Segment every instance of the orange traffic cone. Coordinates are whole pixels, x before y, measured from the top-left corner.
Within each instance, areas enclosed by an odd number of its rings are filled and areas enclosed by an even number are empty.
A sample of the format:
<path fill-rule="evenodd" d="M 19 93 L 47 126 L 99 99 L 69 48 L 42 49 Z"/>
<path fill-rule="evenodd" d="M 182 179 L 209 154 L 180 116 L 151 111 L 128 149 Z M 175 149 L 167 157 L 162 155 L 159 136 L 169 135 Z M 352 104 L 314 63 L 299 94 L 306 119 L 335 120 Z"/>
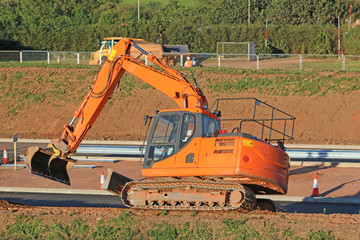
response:
<path fill-rule="evenodd" d="M 103 190 L 102 187 L 105 181 L 104 171 L 102 169 L 101 173 L 100 184 L 100 190 Z"/>
<path fill-rule="evenodd" d="M 317 196 L 321 195 L 319 194 L 318 183 L 317 176 L 316 174 L 314 179 L 313 186 L 313 187 L 311 196 Z"/>
<path fill-rule="evenodd" d="M 4 146 L 3 157 L 3 164 L 9 164 L 8 160 L 8 156 L 6 146 Z"/>
<path fill-rule="evenodd" d="M 58 56 L 57 63 L 58 65 L 60 62 L 60 58 Z"/>

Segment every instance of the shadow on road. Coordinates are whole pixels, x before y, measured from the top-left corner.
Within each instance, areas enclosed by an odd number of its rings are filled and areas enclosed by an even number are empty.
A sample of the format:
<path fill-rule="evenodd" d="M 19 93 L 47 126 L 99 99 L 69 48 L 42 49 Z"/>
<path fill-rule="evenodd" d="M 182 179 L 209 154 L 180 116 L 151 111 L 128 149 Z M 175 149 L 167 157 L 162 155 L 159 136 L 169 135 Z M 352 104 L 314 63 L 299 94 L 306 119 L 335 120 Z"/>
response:
<path fill-rule="evenodd" d="M 323 170 L 325 169 L 332 168 L 335 166 L 308 166 L 304 167 L 298 167 L 295 169 L 290 169 L 290 175 L 294 175 L 307 173 L 315 171 Z"/>

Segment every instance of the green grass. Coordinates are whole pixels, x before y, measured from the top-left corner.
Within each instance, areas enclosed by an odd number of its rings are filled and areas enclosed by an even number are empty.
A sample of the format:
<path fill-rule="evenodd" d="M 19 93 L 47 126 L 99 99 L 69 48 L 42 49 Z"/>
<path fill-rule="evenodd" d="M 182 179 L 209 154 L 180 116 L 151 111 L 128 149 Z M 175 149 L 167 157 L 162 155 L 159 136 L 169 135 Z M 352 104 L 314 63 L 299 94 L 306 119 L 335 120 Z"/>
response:
<path fill-rule="evenodd" d="M 359 71 L 360 69 L 360 60 L 359 58 L 355 58 L 347 57 L 345 61 L 345 70 L 348 71 Z"/>
<path fill-rule="evenodd" d="M 189 222 L 177 223 L 177 221 L 155 223 L 149 222 L 143 223 L 138 220 L 134 220 L 128 211 L 125 210 L 117 216 L 108 220 L 99 220 L 95 223 L 89 222 L 74 215 L 70 216 L 74 219 L 66 223 L 54 219 L 46 222 L 38 219 L 34 216 L 28 216 L 21 213 L 13 218 L 16 220 L 11 222 L 7 221 L 3 223 L 4 227 L 0 234 L 1 239 L 103 239 L 164 239 L 168 240 L 175 239 L 191 239 L 195 240 L 208 239 L 305 239 L 297 236 L 296 229 L 289 226 L 278 228 L 274 225 L 250 226 L 248 217 L 241 220 L 227 219 L 223 219 L 220 224 L 210 227 L 210 223 L 206 223 L 200 220 Z M 318 239 L 331 240 L 335 238 L 331 231 L 319 230 L 309 230 L 306 234 L 306 239 Z M 46 217 L 52 215 L 42 211 L 38 216 Z"/>
<path fill-rule="evenodd" d="M 331 231 L 325 231 L 321 230 L 315 231 L 310 230 L 310 232 L 308 234 L 308 239 L 311 240 L 332 240 L 336 238 L 331 234 Z"/>
<path fill-rule="evenodd" d="M 12 69 L 5 74 L 0 74 L 0 90 L 2 94 L 0 94 L 0 102 L 7 107 L 7 114 L 10 116 L 16 116 L 19 111 L 33 104 L 39 104 L 60 103 L 66 101 L 75 96 L 79 98 L 79 103 L 86 93 L 86 89 L 91 85 L 95 70 L 98 73 L 98 67 L 87 68 L 87 71 L 75 77 L 70 74 L 62 73 L 61 70 L 59 74 L 56 69 L 60 67 L 56 65 L 28 64 L 20 64 L 8 63 L 6 64 L 0 64 L 0 68 L 3 67 L 5 68 L 14 67 L 16 69 Z M 50 70 L 27 71 L 28 67 L 35 68 L 39 67 L 48 69 Z M 62 66 L 67 69 L 73 69 L 68 67 Z M 84 66 L 78 66 L 81 70 Z"/>
<path fill-rule="evenodd" d="M 98 222 L 98 225 L 96 229 L 90 235 L 92 239 L 133 239 L 139 235 L 140 231 L 135 226 L 134 228 L 135 222 L 131 217 L 126 211 L 123 211 L 119 216 L 114 219 L 113 219 L 106 223 L 104 222 Z"/>
<path fill-rule="evenodd" d="M 70 224 L 54 223 L 53 222 L 50 226 L 50 233 L 48 234 L 48 238 L 51 239 L 60 239 L 58 240 L 67 239 L 81 239 L 86 238 L 88 237 L 88 233 L 89 227 L 82 219 L 76 219 Z"/>
<path fill-rule="evenodd" d="M 333 71 L 341 71 L 342 69 L 342 60 L 334 59 L 330 59 L 325 61 L 325 60 L 310 62 L 303 62 L 303 69 L 306 70 L 320 70 L 318 69 Z M 358 65 L 359 66 L 360 68 L 360 65 Z"/>
<path fill-rule="evenodd" d="M 40 221 L 34 218 L 25 216 L 26 215 L 20 215 L 16 217 L 16 220 L 14 224 L 6 226 L 6 235 L 9 236 L 14 239 L 37 239 L 47 233 L 49 226 L 40 222 Z"/>
<path fill-rule="evenodd" d="M 234 235 L 239 236 L 238 239 L 262 239 L 260 234 L 255 229 L 250 227 L 245 224 L 248 220 L 249 219 L 245 219 L 241 221 L 238 220 L 226 219 L 222 221 L 224 223 L 226 227 L 225 236 L 232 236 Z"/>
<path fill-rule="evenodd" d="M 290 238 L 294 235 L 295 231 L 296 230 L 291 230 L 290 227 L 286 227 L 285 230 L 284 228 L 281 234 L 282 237 L 287 239 Z"/>
<path fill-rule="evenodd" d="M 280 70 L 276 74 L 276 71 L 272 70 L 268 72 L 264 70 L 258 73 L 254 73 L 253 71 L 247 71 L 238 75 L 236 74 L 228 77 L 221 76 L 219 77 L 205 78 L 206 83 L 205 87 L 215 92 L 224 93 L 236 93 L 248 90 L 257 90 L 261 93 L 269 93 L 269 94 L 285 96 L 290 95 L 309 96 L 319 94 L 319 96 L 325 96 L 329 93 L 338 93 L 343 94 L 352 91 L 357 91 L 359 88 L 358 82 L 360 76 L 355 75 L 352 77 L 342 77 L 342 75 L 346 73 L 334 71 L 330 76 L 322 75 L 312 71 L 308 72 L 288 71 L 285 73 Z"/>

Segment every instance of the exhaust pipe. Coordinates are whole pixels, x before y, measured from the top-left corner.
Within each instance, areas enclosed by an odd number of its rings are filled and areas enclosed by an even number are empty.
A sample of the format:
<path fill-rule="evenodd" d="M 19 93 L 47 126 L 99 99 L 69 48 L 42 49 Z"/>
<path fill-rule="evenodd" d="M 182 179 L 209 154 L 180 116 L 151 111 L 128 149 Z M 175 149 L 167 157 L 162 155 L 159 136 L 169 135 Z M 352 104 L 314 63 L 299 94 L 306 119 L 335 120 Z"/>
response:
<path fill-rule="evenodd" d="M 48 149 L 43 149 L 37 146 L 33 146 L 26 149 L 24 153 L 26 163 L 29 168 L 31 173 L 65 184 L 70 185 L 70 181 L 69 174 L 73 166 L 75 165 L 76 161 L 70 158 L 62 157 L 57 156 L 54 152 Z"/>

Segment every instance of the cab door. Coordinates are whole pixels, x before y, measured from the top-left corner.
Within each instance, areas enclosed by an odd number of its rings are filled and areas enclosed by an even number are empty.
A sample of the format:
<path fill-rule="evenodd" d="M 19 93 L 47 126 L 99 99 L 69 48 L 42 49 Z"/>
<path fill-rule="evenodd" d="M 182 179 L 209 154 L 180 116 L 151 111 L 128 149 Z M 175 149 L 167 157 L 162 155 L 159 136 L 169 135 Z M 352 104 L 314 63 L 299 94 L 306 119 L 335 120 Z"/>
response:
<path fill-rule="evenodd" d="M 195 132 L 199 129 L 195 128 L 197 127 L 195 114 L 189 113 L 185 113 L 182 115 L 182 119 L 180 133 L 180 140 L 178 143 L 179 151 L 176 157 L 176 163 L 175 167 L 182 168 L 192 168 L 197 167 L 198 161 L 198 154 L 200 142 L 200 138 L 196 138 Z"/>
<path fill-rule="evenodd" d="M 148 142 L 148 145 L 145 158 L 144 167 L 154 164 L 161 168 L 174 167 L 175 163 L 177 147 L 177 143 L 178 127 L 179 123 L 180 115 L 179 113 L 166 113 L 159 116 L 156 121 Z"/>

